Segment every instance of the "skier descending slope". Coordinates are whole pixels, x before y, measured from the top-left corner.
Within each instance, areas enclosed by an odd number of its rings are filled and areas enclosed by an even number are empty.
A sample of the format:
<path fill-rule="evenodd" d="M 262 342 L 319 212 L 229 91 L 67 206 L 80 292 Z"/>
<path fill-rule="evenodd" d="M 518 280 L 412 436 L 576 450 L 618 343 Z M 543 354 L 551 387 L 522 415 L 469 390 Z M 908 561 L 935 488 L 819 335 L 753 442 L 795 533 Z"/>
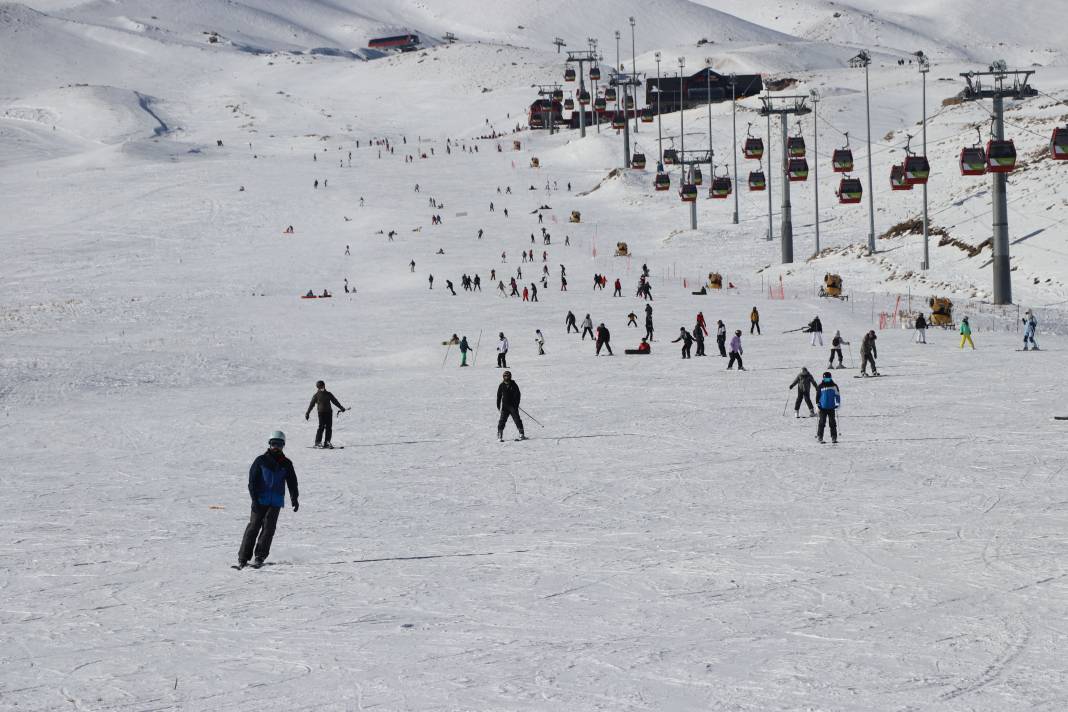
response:
<path fill-rule="evenodd" d="M 519 415 L 519 408 L 521 393 L 518 384 L 512 380 L 510 371 L 506 370 L 502 375 L 502 381 L 498 388 L 496 402 L 500 414 L 497 431 L 499 441 L 503 441 L 503 431 L 509 417 L 511 417 L 519 432 L 518 440 L 525 440 L 524 427 Z"/>
<path fill-rule="evenodd" d="M 741 371 L 747 370 L 743 367 L 742 356 L 743 350 L 741 340 L 741 330 L 736 330 L 735 334 L 730 343 L 730 353 L 727 370 L 732 370 L 734 362 L 738 362 L 738 370 Z"/>
<path fill-rule="evenodd" d="M 1037 320 L 1029 308 L 1025 313 L 1025 317 L 1021 320 L 1025 325 L 1023 338 L 1024 342 L 1023 351 L 1028 351 L 1029 344 L 1036 352 L 1039 348 L 1035 339 L 1035 335 L 1037 328 Z"/>
<path fill-rule="evenodd" d="M 800 418 L 799 411 L 802 401 L 808 406 L 810 418 L 816 416 L 810 396 L 810 388 L 817 385 L 815 380 L 804 366 L 797 376 L 788 387 L 788 390 L 795 387 L 797 388 L 797 396 L 795 402 L 795 417 Z"/>
<path fill-rule="evenodd" d="M 334 395 L 325 389 L 325 383 L 321 380 L 316 383 L 317 391 L 312 397 L 306 413 L 306 420 L 310 420 L 310 413 L 313 408 L 317 408 L 318 420 L 318 426 L 315 438 L 315 447 L 320 447 L 320 442 L 323 448 L 330 449 L 334 448 L 331 443 L 333 412 L 330 404 L 336 405 L 340 413 L 347 411 L 337 400 Z"/>
<path fill-rule="evenodd" d="M 863 338 L 861 346 L 861 355 L 862 361 L 861 376 L 867 376 L 866 367 L 870 363 L 872 370 L 872 375 L 876 376 L 880 375 L 877 370 L 875 360 L 877 357 L 877 351 L 875 342 L 877 337 L 874 330 L 870 330 Z"/>
<path fill-rule="evenodd" d="M 497 360 L 497 368 L 507 368 L 507 354 L 509 350 L 509 341 L 501 331 L 499 334 L 499 342 L 497 348 L 498 353 Z"/>
<path fill-rule="evenodd" d="M 844 368 L 843 357 L 843 353 L 841 347 L 843 344 L 847 345 L 850 343 L 843 339 L 839 330 L 837 331 L 832 339 L 832 347 L 829 358 L 828 369 L 834 368 L 833 364 L 836 356 L 838 361 L 838 368 Z"/>
<path fill-rule="evenodd" d="M 817 399 L 820 411 L 817 432 L 817 438 L 820 443 L 824 443 L 824 436 L 825 424 L 829 420 L 832 443 L 837 443 L 837 434 L 836 411 L 840 405 L 841 400 L 838 386 L 834 382 L 829 371 L 824 373 L 821 382 L 817 387 Z"/>
<path fill-rule="evenodd" d="M 294 513 L 299 509 L 299 494 L 297 477 L 292 463 L 283 453 L 285 434 L 281 431 L 274 431 L 268 441 L 268 450 L 256 458 L 250 467 L 248 485 L 251 502 L 251 517 L 245 530 L 239 551 L 237 568 L 243 568 L 255 554 L 253 566 L 259 568 L 269 555 L 280 511 L 284 504 L 285 488 L 288 487 Z"/>

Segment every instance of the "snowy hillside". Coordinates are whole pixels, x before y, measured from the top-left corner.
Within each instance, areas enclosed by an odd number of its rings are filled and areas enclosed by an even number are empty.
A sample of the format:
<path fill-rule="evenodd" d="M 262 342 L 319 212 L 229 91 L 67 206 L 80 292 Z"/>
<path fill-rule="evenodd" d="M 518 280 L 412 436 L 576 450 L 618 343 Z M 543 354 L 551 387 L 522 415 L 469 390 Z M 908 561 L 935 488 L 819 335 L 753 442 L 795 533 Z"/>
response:
<path fill-rule="evenodd" d="M 0 710 L 657 710 L 928 710 L 997 712 L 1065 708 L 1062 624 L 1068 608 L 1064 523 L 1062 355 L 1068 346 L 1067 163 L 1049 159 L 1050 132 L 1068 123 L 1062 3 L 1017 2 L 995 21 L 979 1 L 595 0 L 454 0 L 35 0 L 0 4 L 0 279 L 0 435 L 7 514 L 0 523 Z M 806 137 L 811 176 L 792 186 L 795 262 L 780 264 L 779 124 L 769 129 L 755 97 L 737 102 L 737 131 L 769 142 L 762 163 L 738 158 L 737 202 L 699 196 L 695 231 L 670 166 L 671 191 L 653 190 L 657 145 L 714 150 L 717 174 L 734 170 L 730 103 L 665 115 L 631 137 L 648 168 L 623 168 L 622 135 L 607 126 L 551 135 L 526 128 L 535 85 L 565 83 L 555 36 L 577 51 L 596 37 L 606 63 L 632 65 L 629 17 L 634 16 L 637 71 L 700 70 L 761 74 L 790 86 L 779 95 L 821 95 L 817 114 L 787 128 Z M 991 305 L 991 178 L 960 176 L 958 151 L 989 136 L 991 106 L 959 102 L 963 73 L 1000 59 L 1034 71 L 1038 97 L 1007 102 L 1006 127 L 1021 159 L 1008 184 L 1014 305 Z M 281 429 L 299 481 L 299 512 L 288 495 L 265 567 L 233 570 L 250 513 L 249 466 Z M 864 73 L 847 65 L 860 49 L 869 49 L 877 254 L 867 255 L 868 204 L 839 205 L 829 155 L 848 140 L 868 191 Z M 927 88 L 931 269 L 921 271 L 920 191 L 890 191 L 889 169 L 921 141 L 921 77 L 911 60 L 918 49 L 933 57 Z M 838 443 L 819 444 L 810 410 L 791 385 L 804 366 L 820 381 L 840 330 Z M 522 392 L 523 443 L 512 421 L 497 441 L 498 333 L 511 340 L 506 362 Z M 313 448 L 317 418 L 308 403 L 320 378 L 347 410 L 333 417 L 333 451 Z M 953 299 L 953 326 L 919 335 L 912 327 L 933 296 Z M 609 329 L 612 355 L 564 326 L 568 312 Z M 424 48 L 400 55 L 367 50 L 370 38 L 412 32 Z M 717 322 L 740 339 L 745 371 L 727 370 L 716 339 Z M 750 169 L 769 172 L 774 240 L 767 240 L 769 194 L 745 189 Z M 879 378 L 861 378 L 862 340 L 875 332 Z M 840 273 L 848 301 L 817 297 L 825 273 Z M 696 334 L 701 314 L 711 333 L 684 361 L 680 328 Z M 1025 310 L 1037 314 L 1039 351 L 1022 353 Z M 655 326 L 650 356 L 625 355 L 645 334 L 647 312 Z M 969 317 L 975 350 L 959 341 L 962 318 Z M 728 288 L 698 293 L 714 271 Z M 473 347 L 463 369 L 453 333 Z M 635 295 L 646 267 L 653 300 Z M 800 331 L 819 315 L 823 338 Z"/>

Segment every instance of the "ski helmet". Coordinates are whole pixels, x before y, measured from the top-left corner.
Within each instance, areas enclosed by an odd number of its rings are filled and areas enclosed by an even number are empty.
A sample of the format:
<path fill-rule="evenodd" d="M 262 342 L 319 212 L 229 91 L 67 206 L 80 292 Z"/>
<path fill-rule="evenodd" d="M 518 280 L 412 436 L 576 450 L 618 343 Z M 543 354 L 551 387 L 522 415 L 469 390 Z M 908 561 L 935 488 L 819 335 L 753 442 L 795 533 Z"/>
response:
<path fill-rule="evenodd" d="M 285 435 L 283 431 L 273 431 L 268 439 L 268 443 L 272 444 L 276 442 L 280 442 L 284 446 L 286 439 Z"/>
<path fill-rule="evenodd" d="M 316 388 L 325 388 L 325 382 L 321 380 L 320 380 L 316 382 Z"/>

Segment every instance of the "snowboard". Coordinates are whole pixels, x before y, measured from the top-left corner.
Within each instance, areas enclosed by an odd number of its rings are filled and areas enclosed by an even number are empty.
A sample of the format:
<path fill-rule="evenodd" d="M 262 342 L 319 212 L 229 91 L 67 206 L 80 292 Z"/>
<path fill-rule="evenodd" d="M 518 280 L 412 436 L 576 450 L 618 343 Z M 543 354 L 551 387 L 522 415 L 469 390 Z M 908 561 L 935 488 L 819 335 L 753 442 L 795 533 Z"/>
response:
<path fill-rule="evenodd" d="M 312 446 L 308 446 L 307 445 L 308 449 L 331 450 L 337 450 L 344 449 L 346 446 L 334 446 L 330 448 L 325 448 L 316 446 Z"/>

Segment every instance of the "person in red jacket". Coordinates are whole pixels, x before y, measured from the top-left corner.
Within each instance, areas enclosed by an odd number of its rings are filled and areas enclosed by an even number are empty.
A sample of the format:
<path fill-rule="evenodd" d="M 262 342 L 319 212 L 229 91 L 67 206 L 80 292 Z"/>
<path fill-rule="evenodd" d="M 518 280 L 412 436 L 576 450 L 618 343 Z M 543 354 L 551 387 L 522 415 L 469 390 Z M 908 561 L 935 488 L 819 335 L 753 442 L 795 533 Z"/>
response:
<path fill-rule="evenodd" d="M 708 332 L 703 312 L 698 312 L 696 320 L 697 324 L 703 332 L 706 337 L 709 332 Z"/>
<path fill-rule="evenodd" d="M 614 292 L 613 297 L 622 297 L 621 290 L 622 286 L 619 278 L 616 278 L 614 285 Z"/>

